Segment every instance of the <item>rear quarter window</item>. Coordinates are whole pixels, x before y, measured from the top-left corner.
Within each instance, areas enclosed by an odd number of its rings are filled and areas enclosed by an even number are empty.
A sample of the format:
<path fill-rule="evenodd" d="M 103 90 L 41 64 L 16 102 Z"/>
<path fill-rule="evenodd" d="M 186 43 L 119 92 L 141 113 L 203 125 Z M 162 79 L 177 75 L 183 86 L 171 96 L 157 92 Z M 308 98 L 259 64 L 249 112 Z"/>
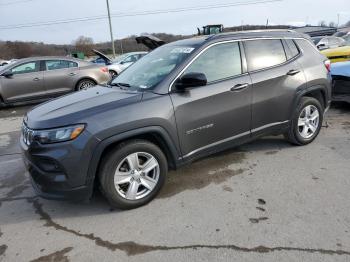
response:
<path fill-rule="evenodd" d="M 292 39 L 286 39 L 285 41 L 288 48 L 289 52 L 285 52 L 287 53 L 287 56 L 288 60 L 293 58 L 298 55 L 300 54 L 298 53 L 300 53 L 298 48 L 295 43 Z"/>
<path fill-rule="evenodd" d="M 247 58 L 248 68 L 249 71 L 253 71 L 262 69 L 274 66 L 286 62 L 286 55 L 281 40 L 270 39 L 262 40 L 252 40 L 244 41 L 244 44 Z"/>

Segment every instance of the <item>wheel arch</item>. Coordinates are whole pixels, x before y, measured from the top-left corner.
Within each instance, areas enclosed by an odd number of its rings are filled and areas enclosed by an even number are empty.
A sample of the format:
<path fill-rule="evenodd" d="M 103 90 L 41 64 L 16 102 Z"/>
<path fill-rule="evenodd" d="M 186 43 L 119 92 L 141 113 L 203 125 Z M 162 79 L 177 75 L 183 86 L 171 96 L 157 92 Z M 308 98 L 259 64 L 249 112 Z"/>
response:
<path fill-rule="evenodd" d="M 93 81 L 97 86 L 98 82 L 97 83 L 96 79 L 93 78 L 88 76 L 84 76 L 80 78 L 76 81 L 76 82 L 74 90 L 76 91 L 78 90 L 78 86 L 81 81 L 85 80 L 89 80 Z"/>
<path fill-rule="evenodd" d="M 100 142 L 97 147 L 93 152 L 92 158 L 89 165 L 87 177 L 87 182 L 92 182 L 95 180 L 101 161 L 105 155 L 112 150 L 119 144 L 125 141 L 135 139 L 143 139 L 151 142 L 157 145 L 164 153 L 167 159 L 169 167 L 172 169 L 176 169 L 178 165 L 179 151 L 176 147 L 175 144 L 166 130 L 159 126 L 153 126 L 151 127 L 146 127 L 122 133 L 105 139 Z"/>
<path fill-rule="evenodd" d="M 301 91 L 297 93 L 296 97 L 293 104 L 293 109 L 296 108 L 296 107 L 300 101 L 301 98 L 306 96 L 307 97 L 312 97 L 316 99 L 320 102 L 324 109 L 327 107 L 328 101 L 327 103 L 327 98 L 326 87 L 325 87 L 321 85 L 315 85 Z M 294 111 L 295 110 L 291 110 L 291 113 L 290 118 L 292 118 Z"/>

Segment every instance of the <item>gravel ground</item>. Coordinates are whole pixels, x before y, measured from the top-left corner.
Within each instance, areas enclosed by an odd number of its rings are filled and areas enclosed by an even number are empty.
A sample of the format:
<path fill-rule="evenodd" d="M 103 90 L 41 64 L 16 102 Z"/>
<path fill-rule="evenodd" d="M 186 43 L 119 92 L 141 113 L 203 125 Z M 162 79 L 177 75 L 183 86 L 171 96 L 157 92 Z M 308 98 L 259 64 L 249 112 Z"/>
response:
<path fill-rule="evenodd" d="M 21 158 L 18 142 L 21 118 L 29 107 L 12 108 L 0 111 L 0 261 L 190 261 L 350 261 L 350 105 L 337 105 L 328 112 L 326 119 L 328 126 L 323 128 L 318 138 L 310 145 L 303 147 L 292 146 L 284 141 L 282 137 L 267 137 L 229 151 L 204 159 L 170 174 L 160 195 L 148 205 L 131 211 L 112 210 L 98 192 L 89 203 L 73 203 L 44 200 L 36 197 L 30 185 Z"/>

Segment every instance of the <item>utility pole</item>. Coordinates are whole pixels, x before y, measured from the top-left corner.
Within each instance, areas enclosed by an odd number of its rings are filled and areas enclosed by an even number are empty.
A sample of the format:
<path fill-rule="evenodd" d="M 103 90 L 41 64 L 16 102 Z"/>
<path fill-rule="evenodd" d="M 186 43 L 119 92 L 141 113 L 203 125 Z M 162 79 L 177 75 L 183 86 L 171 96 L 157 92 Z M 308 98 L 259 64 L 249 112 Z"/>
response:
<path fill-rule="evenodd" d="M 337 15 L 337 28 L 339 28 L 340 16 L 339 12 Z"/>
<path fill-rule="evenodd" d="M 111 17 L 110 13 L 109 0 L 106 0 L 107 6 L 108 15 L 109 23 L 110 34 L 112 45 L 113 57 L 116 57 L 115 48 L 115 46 L 114 41 L 112 28 Z"/>

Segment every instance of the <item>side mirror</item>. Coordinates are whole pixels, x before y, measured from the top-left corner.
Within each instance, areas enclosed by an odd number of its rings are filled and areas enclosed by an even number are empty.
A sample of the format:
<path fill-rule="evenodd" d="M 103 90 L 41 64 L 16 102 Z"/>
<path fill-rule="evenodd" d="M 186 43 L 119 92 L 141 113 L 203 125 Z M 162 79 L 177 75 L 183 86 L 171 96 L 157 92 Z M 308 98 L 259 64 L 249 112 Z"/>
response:
<path fill-rule="evenodd" d="M 326 47 L 326 45 L 324 44 L 319 44 L 317 47 L 319 50 L 327 48 Z"/>
<path fill-rule="evenodd" d="M 4 74 L 3 72 L 1 76 L 3 76 L 7 78 L 9 78 L 13 76 L 13 73 L 10 71 L 5 71 Z"/>
<path fill-rule="evenodd" d="M 194 87 L 205 86 L 207 83 L 207 79 L 204 73 L 191 72 L 184 75 L 176 81 L 175 86 L 177 90 L 183 91 L 187 89 L 187 88 Z"/>

